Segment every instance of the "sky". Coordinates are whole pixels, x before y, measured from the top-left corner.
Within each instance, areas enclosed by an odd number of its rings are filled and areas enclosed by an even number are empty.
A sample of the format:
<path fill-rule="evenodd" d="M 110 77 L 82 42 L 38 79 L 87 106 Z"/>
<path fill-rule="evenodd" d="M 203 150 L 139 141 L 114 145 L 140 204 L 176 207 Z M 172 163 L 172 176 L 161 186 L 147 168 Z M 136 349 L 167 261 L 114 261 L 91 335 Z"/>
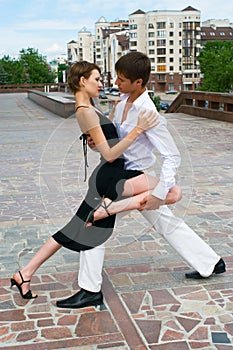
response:
<path fill-rule="evenodd" d="M 146 12 L 153 10 L 176 10 L 180 11 L 188 6 L 191 6 L 201 11 L 201 20 L 214 19 L 229 19 L 232 24 L 233 20 L 233 11 L 232 0 L 224 0 L 223 2 L 219 0 L 161 0 L 158 4 L 156 0 L 135 0 L 133 1 L 121 0 L 114 1 L 110 0 L 55 0 L 51 1 L 47 0 L 0 0 L 0 58 L 6 55 L 17 59 L 20 49 L 35 48 L 41 55 L 46 56 L 48 61 L 58 57 L 65 57 L 67 43 L 74 39 L 76 42 L 78 33 L 84 26 L 93 33 L 95 24 L 102 15 L 108 22 L 120 19 L 128 19 L 128 15 L 140 9 Z"/>

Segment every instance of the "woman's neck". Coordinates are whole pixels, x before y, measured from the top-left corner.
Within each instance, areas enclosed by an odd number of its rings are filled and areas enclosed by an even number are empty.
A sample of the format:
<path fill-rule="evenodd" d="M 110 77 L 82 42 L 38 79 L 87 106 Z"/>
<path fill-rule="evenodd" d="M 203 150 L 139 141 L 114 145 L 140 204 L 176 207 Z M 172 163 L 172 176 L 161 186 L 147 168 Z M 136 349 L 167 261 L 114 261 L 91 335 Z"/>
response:
<path fill-rule="evenodd" d="M 90 106 L 92 105 L 90 100 L 89 96 L 85 96 L 84 94 L 76 93 L 75 98 L 75 105 L 78 106 L 82 105 L 83 106 Z"/>

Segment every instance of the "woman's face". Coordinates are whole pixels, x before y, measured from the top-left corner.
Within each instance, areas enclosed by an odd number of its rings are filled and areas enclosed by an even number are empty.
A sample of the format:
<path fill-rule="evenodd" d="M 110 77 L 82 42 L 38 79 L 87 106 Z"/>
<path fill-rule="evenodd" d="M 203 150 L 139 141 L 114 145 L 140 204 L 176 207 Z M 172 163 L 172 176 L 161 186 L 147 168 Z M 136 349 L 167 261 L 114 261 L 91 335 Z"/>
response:
<path fill-rule="evenodd" d="M 100 88 L 103 86 L 101 81 L 100 78 L 100 74 L 98 70 L 94 69 L 91 73 L 90 77 L 87 79 L 85 79 L 85 86 L 84 84 L 85 89 L 91 98 L 92 97 L 98 97 L 99 95 Z"/>

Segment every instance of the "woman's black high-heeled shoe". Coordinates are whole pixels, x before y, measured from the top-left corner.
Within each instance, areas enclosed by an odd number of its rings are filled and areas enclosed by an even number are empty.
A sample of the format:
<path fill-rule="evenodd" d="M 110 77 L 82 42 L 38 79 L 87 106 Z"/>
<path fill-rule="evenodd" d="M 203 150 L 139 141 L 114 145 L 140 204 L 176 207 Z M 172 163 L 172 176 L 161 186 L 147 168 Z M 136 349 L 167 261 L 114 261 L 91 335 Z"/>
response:
<path fill-rule="evenodd" d="M 15 284 L 18 289 L 22 298 L 26 299 L 30 299 L 37 298 L 37 295 L 33 296 L 31 290 L 30 290 L 24 294 L 23 294 L 21 286 L 25 283 L 29 283 L 31 281 L 29 280 L 25 281 L 23 278 L 23 277 L 20 271 L 18 271 L 22 281 L 20 284 L 13 278 L 11 278 L 11 289 Z"/>
<path fill-rule="evenodd" d="M 94 214 L 96 210 L 101 207 L 105 210 L 108 215 L 108 216 L 112 216 L 111 215 L 108 210 L 108 208 L 112 203 L 112 201 L 111 201 L 107 204 L 106 204 L 103 199 L 103 202 L 102 202 L 95 208 L 89 213 L 85 223 L 85 226 L 88 227 L 87 225 L 89 224 L 93 225 L 95 223 Z"/>

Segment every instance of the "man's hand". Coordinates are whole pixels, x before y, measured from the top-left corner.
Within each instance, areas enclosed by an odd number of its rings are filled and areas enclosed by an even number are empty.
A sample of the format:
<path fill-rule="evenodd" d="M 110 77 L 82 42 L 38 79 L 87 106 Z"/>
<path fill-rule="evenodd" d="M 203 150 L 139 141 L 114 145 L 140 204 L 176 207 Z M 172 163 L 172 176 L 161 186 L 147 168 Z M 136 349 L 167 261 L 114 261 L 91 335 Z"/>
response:
<path fill-rule="evenodd" d="M 144 199 L 140 202 L 140 206 L 139 211 L 146 210 L 154 210 L 159 209 L 160 206 L 164 204 L 164 200 L 162 200 L 150 194 L 150 195 L 147 196 L 143 198 Z"/>
<path fill-rule="evenodd" d="M 89 147 L 93 150 L 97 149 L 96 148 L 96 146 L 93 140 L 89 134 L 87 137 L 87 142 Z"/>

